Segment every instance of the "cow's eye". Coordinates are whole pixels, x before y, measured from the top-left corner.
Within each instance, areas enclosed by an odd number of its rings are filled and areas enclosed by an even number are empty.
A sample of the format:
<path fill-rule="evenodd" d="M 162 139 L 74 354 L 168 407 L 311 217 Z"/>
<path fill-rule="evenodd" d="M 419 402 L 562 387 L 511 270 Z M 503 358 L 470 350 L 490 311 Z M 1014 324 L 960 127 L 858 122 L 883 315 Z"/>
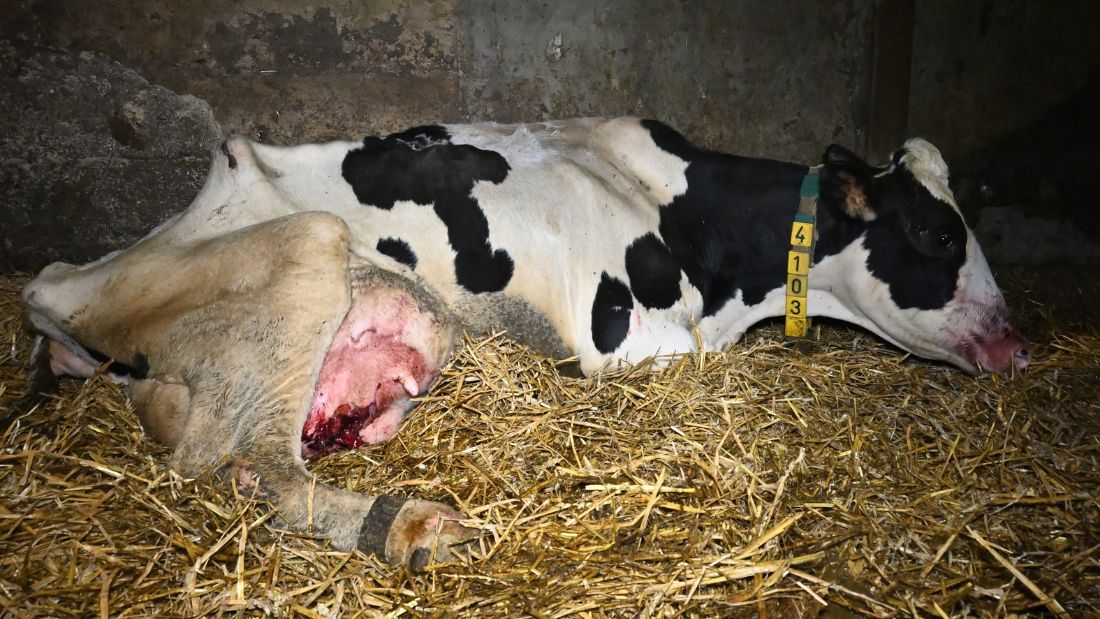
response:
<path fill-rule="evenodd" d="M 951 235 L 947 234 L 942 234 L 937 237 L 937 242 L 941 248 L 951 248 L 954 244 L 954 240 Z"/>

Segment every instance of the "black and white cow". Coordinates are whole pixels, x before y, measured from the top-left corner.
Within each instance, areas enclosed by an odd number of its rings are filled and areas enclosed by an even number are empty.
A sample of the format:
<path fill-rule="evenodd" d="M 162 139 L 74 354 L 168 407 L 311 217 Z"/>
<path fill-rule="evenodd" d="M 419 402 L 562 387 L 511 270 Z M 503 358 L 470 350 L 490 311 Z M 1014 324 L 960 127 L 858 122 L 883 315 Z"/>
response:
<path fill-rule="evenodd" d="M 434 382 L 459 329 L 507 334 L 550 356 L 577 355 L 583 373 L 656 355 L 722 348 L 762 318 L 784 315 L 788 240 L 807 166 L 704 151 L 659 121 L 619 118 L 513 125 L 424 126 L 364 141 L 276 147 L 233 138 L 222 146 L 203 189 L 189 208 L 129 249 L 87 265 L 52 264 L 22 293 L 29 323 L 41 336 L 36 351 L 36 392 L 61 373 L 88 377 L 103 360 L 128 381 L 135 406 L 150 433 L 176 447 L 173 465 L 188 475 L 230 455 L 241 471 L 255 473 L 287 523 L 327 533 L 338 548 L 360 547 L 398 563 L 448 557 L 447 545 L 472 535 L 448 507 L 423 501 L 357 495 L 313 485 L 302 459 L 391 437 L 412 401 Z M 814 265 L 809 274 L 810 313 L 853 322 L 920 356 L 950 362 L 970 372 L 1006 372 L 1028 365 L 1026 343 L 1010 324 L 1003 298 L 948 189 L 946 166 L 935 146 L 916 138 L 905 143 L 884 167 L 872 167 L 842 147 L 830 146 L 823 155 Z M 306 492 L 315 492 L 312 516 L 306 514 Z"/>

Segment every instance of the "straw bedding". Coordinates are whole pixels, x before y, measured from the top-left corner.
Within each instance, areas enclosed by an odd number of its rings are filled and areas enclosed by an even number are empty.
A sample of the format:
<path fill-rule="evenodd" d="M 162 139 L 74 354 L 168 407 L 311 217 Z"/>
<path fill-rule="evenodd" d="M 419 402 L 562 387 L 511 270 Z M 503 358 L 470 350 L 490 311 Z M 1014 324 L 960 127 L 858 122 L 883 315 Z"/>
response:
<path fill-rule="evenodd" d="M 1100 279 L 1080 273 L 1013 271 L 1001 276 L 1022 328 L 1034 341 L 1035 364 L 1023 377 L 974 379 L 952 368 L 913 359 L 866 334 L 834 323 L 820 327 L 815 342 L 785 343 L 775 323 L 756 329 L 736 348 L 676 359 L 665 370 L 620 372 L 586 380 L 562 377 L 554 365 L 499 337 L 467 343 L 432 392 L 388 444 L 327 457 L 311 466 L 323 481 L 356 491 L 408 495 L 454 503 L 486 531 L 467 563 L 439 566 L 417 576 L 360 554 L 332 551 L 323 540 L 281 531 L 267 508 L 216 476 L 182 480 L 165 467 L 168 451 L 146 440 L 121 390 L 103 380 L 70 381 L 61 396 L 20 419 L 2 438 L 0 454 L 0 614 L 15 616 L 480 616 L 587 617 L 752 616 L 889 617 L 1047 615 L 1083 616 L 1100 614 L 1100 433 L 1100 335 L 1094 322 Z M 6 408 L 23 392 L 30 339 L 21 331 L 17 294 L 26 277 L 0 278 L 1 404 Z"/>

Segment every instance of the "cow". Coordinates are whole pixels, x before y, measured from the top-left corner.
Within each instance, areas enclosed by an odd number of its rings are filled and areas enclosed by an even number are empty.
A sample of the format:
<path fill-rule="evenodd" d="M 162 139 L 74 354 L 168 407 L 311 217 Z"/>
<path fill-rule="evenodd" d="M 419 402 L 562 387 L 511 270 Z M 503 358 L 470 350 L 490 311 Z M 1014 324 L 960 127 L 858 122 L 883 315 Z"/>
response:
<path fill-rule="evenodd" d="M 220 463 L 239 484 L 253 479 L 286 524 L 328 536 L 336 549 L 356 548 L 414 568 L 455 557 L 456 547 L 477 534 L 451 506 L 423 500 L 355 494 L 315 483 L 303 461 L 341 449 L 382 442 L 394 434 L 403 416 L 437 379 L 460 332 L 501 332 L 545 355 L 577 358 L 582 373 L 736 342 L 753 323 L 786 313 L 791 232 L 807 177 L 817 181 L 814 241 L 803 300 L 809 313 L 854 323 L 919 356 L 948 362 L 972 373 L 1010 373 L 1028 366 L 1027 342 L 1011 325 L 1001 292 L 948 187 L 948 170 L 937 148 L 922 139 L 909 140 L 882 166 L 873 166 L 842 146 L 828 146 L 818 167 L 726 154 L 698 148 L 666 124 L 621 117 L 526 124 L 424 125 L 382 137 L 283 148 L 232 137 L 216 151 L 207 181 L 191 205 L 129 248 L 80 267 L 59 262 L 46 267 L 21 293 L 27 323 L 36 334 L 31 393 L 49 391 L 61 375 L 86 377 L 104 369 L 125 384 L 147 434 L 174 447 L 171 467 L 188 476 Z"/>

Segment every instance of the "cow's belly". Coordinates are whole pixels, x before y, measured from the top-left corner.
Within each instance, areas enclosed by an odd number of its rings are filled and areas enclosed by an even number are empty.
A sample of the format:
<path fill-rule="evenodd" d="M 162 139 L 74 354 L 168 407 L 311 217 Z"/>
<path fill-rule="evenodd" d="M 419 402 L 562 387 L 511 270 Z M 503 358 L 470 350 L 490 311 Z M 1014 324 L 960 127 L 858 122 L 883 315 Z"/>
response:
<path fill-rule="evenodd" d="M 597 290 L 605 273 L 626 281 L 623 249 L 631 240 L 648 229 L 639 221 L 608 229 L 597 217 L 563 229 L 559 216 L 548 214 L 544 204 L 534 200 L 525 204 L 524 226 L 493 226 L 493 247 L 506 250 L 514 261 L 514 274 L 505 289 L 498 292 L 471 292 L 462 286 L 455 274 L 454 252 L 448 241 L 446 230 L 428 207 L 405 202 L 388 211 L 358 207 L 341 214 L 348 220 L 354 236 L 368 248 L 376 248 L 382 243 L 398 240 L 407 245 L 416 259 L 413 271 L 453 312 L 466 330 L 479 337 L 501 332 L 541 354 L 555 358 L 578 357 L 583 373 L 590 374 L 621 362 L 633 363 L 652 356 L 688 352 L 696 348 L 689 326 L 702 303 L 698 293 L 684 278 L 679 295 L 682 301 L 667 309 L 648 309 L 634 299 L 626 332 L 620 344 L 610 351 L 600 350 L 593 338 L 601 326 L 593 322 Z M 391 264 L 400 272 L 410 265 Z"/>
<path fill-rule="evenodd" d="M 644 218 L 645 211 L 624 205 L 621 197 L 583 177 L 567 184 L 558 169 L 527 174 L 528 185 L 482 187 L 477 191 L 489 226 L 490 248 L 508 253 L 514 268 L 506 286 L 500 291 L 471 291 L 457 274 L 454 249 L 447 229 L 430 206 L 401 200 L 388 210 L 356 204 L 334 205 L 335 212 L 347 220 L 353 235 L 366 249 L 380 251 L 385 247 L 401 246 L 404 265 L 392 264 L 395 269 L 409 268 L 443 299 L 471 332 L 482 335 L 501 332 L 543 354 L 555 357 L 581 356 L 583 366 L 594 371 L 611 359 L 631 360 L 663 352 L 682 352 L 688 349 L 680 325 L 687 323 L 684 303 L 665 311 L 648 310 L 638 304 L 632 317 L 630 332 L 621 347 L 629 356 L 599 351 L 593 343 L 593 305 L 603 274 L 627 281 L 624 251 L 631 241 L 654 230 L 657 222 Z M 610 224 L 606 210 L 591 205 L 613 205 L 616 215 Z M 689 299 L 693 293 L 685 280 L 680 296 Z M 675 337 L 670 336 L 673 325 L 677 328 Z"/>
<path fill-rule="evenodd" d="M 380 248 L 396 246 L 403 248 L 405 260 L 397 260 L 385 255 L 373 255 L 372 259 L 381 264 L 388 264 L 393 271 L 415 277 L 446 305 L 467 331 L 476 336 L 485 336 L 501 332 L 541 354 L 561 358 L 576 354 L 579 327 L 568 303 L 576 294 L 565 289 L 566 280 L 557 272 L 552 278 L 547 266 L 555 260 L 535 260 L 531 254 L 509 249 L 526 244 L 526 240 L 516 239 L 505 246 L 515 261 L 515 271 L 507 287 L 498 292 L 470 292 L 457 280 L 454 259 L 454 251 L 448 240 L 446 229 L 429 207 L 404 201 L 388 211 L 358 207 L 334 211 L 346 220 L 353 235 L 365 250 L 378 252 Z M 536 217 L 532 217 L 532 235 L 547 238 L 550 233 L 539 228 Z M 542 268 L 534 268 L 536 261 Z"/>
<path fill-rule="evenodd" d="M 561 359 L 576 354 L 576 338 L 574 333 L 562 333 L 550 320 L 546 312 L 523 297 L 502 293 L 474 294 L 461 292 L 449 303 L 465 329 L 475 336 L 484 337 L 503 332 L 510 338 L 545 356 Z"/>

